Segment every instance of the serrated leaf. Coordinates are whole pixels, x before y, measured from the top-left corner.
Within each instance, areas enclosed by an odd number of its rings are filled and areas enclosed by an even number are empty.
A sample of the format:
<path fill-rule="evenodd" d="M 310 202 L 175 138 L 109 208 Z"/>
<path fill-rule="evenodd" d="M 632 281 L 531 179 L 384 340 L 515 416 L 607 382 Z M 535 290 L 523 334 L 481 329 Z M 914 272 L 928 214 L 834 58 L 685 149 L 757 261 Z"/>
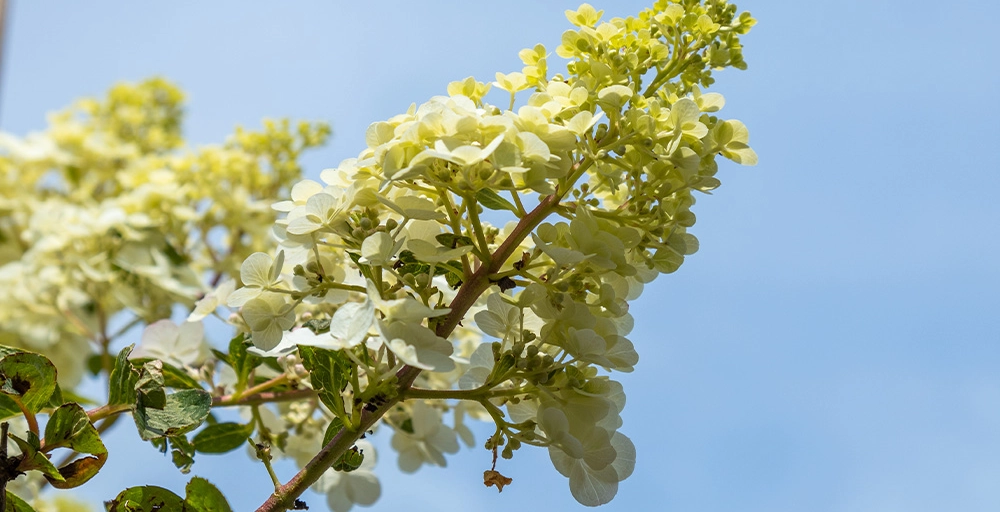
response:
<path fill-rule="evenodd" d="M 19 398 L 26 408 L 36 414 L 49 403 L 55 390 L 57 373 L 54 365 L 45 357 L 41 355 L 27 352 L 19 352 L 9 354 L 0 359 L 0 393 Z"/>
<path fill-rule="evenodd" d="M 136 425 L 143 440 L 148 441 L 152 439 L 181 435 L 196 429 L 206 418 L 211 408 L 212 399 L 210 394 L 202 390 L 182 390 L 166 396 L 165 405 L 162 409 L 156 409 L 140 405 L 133 414 Z"/>
<path fill-rule="evenodd" d="M 196 434 L 192 441 L 195 450 L 202 453 L 220 454 L 231 451 L 243 445 L 254 430 L 253 424 L 241 424 L 233 422 L 226 422 L 208 426 Z"/>
<path fill-rule="evenodd" d="M 194 477 L 186 487 L 186 505 L 185 512 L 232 512 L 232 509 L 222 493 L 212 484 L 208 480 L 198 477 Z"/>
<path fill-rule="evenodd" d="M 128 358 L 135 345 L 133 344 L 122 349 L 118 354 L 113 368 L 109 377 L 109 392 L 108 405 L 134 405 L 136 401 L 136 385 L 139 378 L 139 373 Z"/>
<path fill-rule="evenodd" d="M 67 403 L 53 411 L 45 428 L 45 450 L 49 451 L 55 448 L 67 448 L 82 454 L 93 455 L 79 458 L 57 469 L 64 480 L 55 479 L 47 476 L 50 484 L 56 488 L 65 489 L 79 486 L 95 476 L 107 460 L 107 452 L 98 432 L 89 419 L 86 412 L 78 403 Z"/>
<path fill-rule="evenodd" d="M 109 512 L 161 512 L 174 511 L 181 512 L 185 510 L 185 503 L 183 499 L 171 491 L 157 486 L 143 486 L 129 488 L 123 491 L 107 504 Z"/>
<path fill-rule="evenodd" d="M 341 402 L 340 393 L 345 387 L 353 365 L 348 358 L 339 352 L 312 346 L 299 346 L 299 354 L 306 369 L 310 371 L 310 380 L 314 389 L 318 392 L 320 398 L 327 407 L 334 411 L 343 406 L 337 405 Z"/>
<path fill-rule="evenodd" d="M 491 189 L 482 189 L 477 192 L 476 197 L 477 200 L 482 206 L 491 210 L 508 210 L 515 213 L 519 213 L 515 205 L 501 196 Z"/>

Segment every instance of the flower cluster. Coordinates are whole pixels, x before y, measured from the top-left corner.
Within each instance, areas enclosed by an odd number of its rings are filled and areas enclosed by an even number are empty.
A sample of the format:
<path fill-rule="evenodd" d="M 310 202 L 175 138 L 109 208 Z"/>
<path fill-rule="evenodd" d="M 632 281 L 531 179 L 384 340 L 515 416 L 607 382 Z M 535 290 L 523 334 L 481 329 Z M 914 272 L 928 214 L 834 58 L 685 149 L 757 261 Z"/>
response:
<path fill-rule="evenodd" d="M 197 453 L 221 453 L 245 447 L 265 466 L 276 487 L 260 511 L 299 509 L 297 499 L 308 487 L 323 493 L 337 512 L 373 503 L 381 492 L 373 449 L 363 438 L 389 429 L 401 471 L 447 465 L 446 455 L 476 444 L 466 419 L 490 422 L 496 427 L 486 440 L 484 483 L 500 490 L 513 482 L 496 467 L 525 445 L 544 447 L 577 501 L 590 507 L 608 503 L 633 471 L 637 449 L 621 430 L 625 393 L 614 372 L 632 372 L 638 363 L 629 305 L 657 275 L 674 272 L 700 245 L 693 233 L 695 196 L 719 187 L 717 156 L 748 166 L 757 163 L 743 122 L 717 117 L 725 100 L 707 89 L 718 69 L 745 67 L 740 39 L 756 21 L 725 0 L 657 0 L 654 6 L 630 18 L 608 19 L 587 3 L 565 14 L 572 25 L 553 54 L 568 60 L 565 73 L 551 74 L 549 50 L 542 44 L 519 52 L 525 66 L 487 83 L 470 78 L 448 84 L 447 93 L 367 128 L 365 149 L 314 179 L 298 181 L 300 152 L 325 140 L 326 126 L 268 121 L 262 133 L 239 130 L 223 147 L 182 148 L 180 92 L 161 80 L 115 87 L 104 101 L 87 100 L 53 117 L 48 131 L 22 138 L 0 135 L 0 345 L 6 372 L 21 371 L 22 358 L 37 363 L 29 393 L 7 386 L 0 395 L 3 417 L 24 416 L 32 435 L 18 444 L 27 451 L 17 468 L 66 487 L 86 482 L 101 466 L 51 465 L 48 452 L 73 439 L 101 465 L 108 455 L 93 422 L 130 411 L 140 433 L 187 473 Z M 72 387 L 86 370 L 91 351 L 90 368 L 108 373 L 108 404 L 89 411 L 66 401 L 52 380 Z M 209 348 L 201 321 L 227 307 L 225 319 L 239 331 L 224 351 Z M 186 499 L 160 488 L 128 488 L 109 503 L 113 510 L 153 495 L 180 508 Z M 147 325 L 138 346 L 110 353 L 116 338 L 138 323 Z M 270 462 L 276 457 L 292 458 L 303 469 L 283 485 Z M 218 421 L 211 408 L 241 407 L 243 421 Z M 196 478 L 189 483 L 188 498 L 207 499 L 209 482 Z M 178 304 L 191 312 L 181 325 L 167 320 Z M 50 413 L 43 443 L 35 416 Z M 500 91 L 502 107 L 486 101 Z"/>
<path fill-rule="evenodd" d="M 330 130 L 324 125 L 301 124 L 293 129 L 287 122 L 267 122 L 262 133 L 239 130 L 225 146 L 185 149 L 181 137 L 182 93 L 160 78 L 138 84 L 114 86 L 104 100 L 87 99 L 51 116 L 47 130 L 22 138 L 0 133 L 0 343 L 44 353 L 58 364 L 60 384 L 72 387 L 87 369 L 87 353 L 105 351 L 114 334 L 108 326 L 112 321 L 149 323 L 170 316 L 174 304 L 191 304 L 210 287 L 202 281 L 233 273 L 250 253 L 268 247 L 269 228 L 275 217 L 269 205 L 301 175 L 297 160 L 300 151 L 322 143 Z"/>
<path fill-rule="evenodd" d="M 701 2 L 662 0 L 636 17 L 599 22 L 603 13 L 586 4 L 566 15 L 575 28 L 566 32 L 555 54 L 570 60 L 566 74 L 549 76 L 548 51 L 542 44 L 521 52 L 522 71 L 498 75 L 491 85 L 471 78 L 448 85 L 448 93 L 368 128 L 367 147 L 356 157 L 292 187 L 290 199 L 272 206 L 286 215 L 274 224 L 278 252 L 251 254 L 240 271 L 241 287 L 227 297 L 229 307 L 239 308 L 255 354 L 266 357 L 321 350 L 344 364 L 344 383 L 308 366 L 312 388 L 336 391 L 322 400 L 340 431 L 330 443 L 378 421 L 394 430 L 392 445 L 405 472 L 426 464 L 441 465 L 469 433 L 460 420 L 466 414 L 496 423 L 486 447 L 508 459 L 524 444 L 548 447 L 554 467 L 568 479 L 577 501 L 591 507 L 609 502 L 634 465 L 636 449 L 620 431 L 625 392 L 609 373 L 632 371 L 639 358 L 628 335 L 634 323 L 627 306 L 657 274 L 674 272 L 699 245 L 692 233 L 694 194 L 719 187 L 717 155 L 748 166 L 757 163 L 743 123 L 716 117 L 725 102 L 720 94 L 702 92 L 718 68 L 744 68 L 740 40 L 755 20 L 724 0 Z M 493 106 L 484 99 L 493 85 L 511 95 L 507 108 Z M 485 221 L 485 209 L 508 215 L 510 223 L 501 229 Z M 442 421 L 449 410 L 456 413 L 451 427 Z"/>

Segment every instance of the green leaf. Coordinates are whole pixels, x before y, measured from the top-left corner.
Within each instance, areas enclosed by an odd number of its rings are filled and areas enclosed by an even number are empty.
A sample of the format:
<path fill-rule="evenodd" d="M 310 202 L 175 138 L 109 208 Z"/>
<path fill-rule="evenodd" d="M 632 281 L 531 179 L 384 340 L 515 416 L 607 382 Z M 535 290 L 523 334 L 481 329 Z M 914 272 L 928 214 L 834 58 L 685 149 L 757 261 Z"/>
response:
<path fill-rule="evenodd" d="M 482 206 L 491 210 L 508 210 L 515 213 L 519 213 L 515 205 L 514 205 L 491 189 L 486 188 L 478 191 L 476 195 L 476 199 Z"/>
<path fill-rule="evenodd" d="M 35 510 L 22 499 L 9 491 L 6 491 L 6 505 L 3 512 L 35 512 Z"/>
<path fill-rule="evenodd" d="M 344 426 L 342 421 L 338 418 L 334 418 L 330 423 L 325 431 L 322 446 L 326 446 Z"/>
<path fill-rule="evenodd" d="M 12 396 L 18 397 L 28 410 L 34 413 L 38 412 L 49 404 L 56 387 L 56 370 L 54 366 L 48 359 L 41 355 L 27 352 L 19 352 L 6 355 L 0 361 L 0 393 Z"/>
<path fill-rule="evenodd" d="M 160 361 L 162 365 L 161 372 L 163 376 L 163 387 L 179 389 L 203 389 L 200 383 L 183 370 L 165 362 Z M 144 364 L 154 360 L 149 358 L 140 358 L 132 361 L 136 364 Z"/>
<path fill-rule="evenodd" d="M 225 353 L 216 349 L 212 348 L 210 350 L 215 357 L 226 364 L 232 367 L 232 364 L 229 358 L 228 354 Z"/>
<path fill-rule="evenodd" d="M 332 467 L 338 471 L 349 472 L 357 469 L 360 465 L 364 458 L 363 454 L 356 446 L 352 446 L 349 450 L 339 457 Z M 336 435 L 344 426 L 342 421 L 338 418 L 334 418 L 330 423 L 325 431 L 322 446 L 329 444 Z"/>
<path fill-rule="evenodd" d="M 248 353 L 245 338 L 245 334 L 242 333 L 231 339 L 229 346 L 229 358 L 232 366 L 237 376 L 237 389 L 245 389 L 248 377 L 252 370 L 260 364 L 260 358 L 252 354 Z"/>
<path fill-rule="evenodd" d="M 108 504 L 108 512 L 162 512 L 173 511 L 180 512 L 185 511 L 185 504 L 184 500 L 172 492 L 164 488 L 155 486 L 131 487 L 123 491 Z"/>
<path fill-rule="evenodd" d="M 45 454 L 40 451 L 40 442 L 35 434 L 28 432 L 26 440 L 12 434 L 8 435 L 18 446 L 22 453 L 22 457 L 21 461 L 17 466 L 18 471 L 26 472 L 32 470 L 37 470 L 47 477 L 50 477 L 56 480 L 65 480 L 58 470 Z"/>
<path fill-rule="evenodd" d="M 45 451 L 47 452 L 55 448 L 64 447 L 83 454 L 94 455 L 79 458 L 58 469 L 64 480 L 55 479 L 47 476 L 50 484 L 57 488 L 64 489 L 76 487 L 83 484 L 96 475 L 107 460 L 107 452 L 98 432 L 89 419 L 86 412 L 78 403 L 67 403 L 53 411 L 45 428 Z"/>
<path fill-rule="evenodd" d="M 222 493 L 206 479 L 198 477 L 194 477 L 186 487 L 186 504 L 185 512 L 232 512 L 232 509 Z"/>
<path fill-rule="evenodd" d="M 442 233 L 435 236 L 436 241 L 443 246 L 447 248 L 454 249 L 458 247 L 469 246 L 473 245 L 472 239 L 466 236 L 459 236 L 452 233 Z"/>
<path fill-rule="evenodd" d="M 66 400 L 63 395 L 61 388 L 57 383 L 54 390 L 54 391 L 49 402 L 45 408 L 56 408 L 71 400 Z"/>
<path fill-rule="evenodd" d="M 337 459 L 337 461 L 332 465 L 333 470 L 344 472 L 350 472 L 359 468 L 364 460 L 364 456 L 361 450 L 357 446 L 353 446 Z"/>
<path fill-rule="evenodd" d="M 164 390 L 165 381 L 163 376 L 162 367 L 162 361 L 156 360 L 152 360 L 143 364 L 137 381 L 135 385 L 135 390 L 137 394 L 138 402 L 141 407 L 160 409 L 164 408 L 166 403 L 166 394 Z"/>
<path fill-rule="evenodd" d="M 6 395 L 0 394 L 0 419 L 4 419 L 15 416 L 18 416 L 22 414 L 21 410 L 13 399 Z"/>
<path fill-rule="evenodd" d="M 212 400 L 211 395 L 203 390 L 182 390 L 166 396 L 164 408 L 160 409 L 153 408 L 140 405 L 133 414 L 134 419 L 142 439 L 147 441 L 158 438 L 175 436 L 189 432 L 197 428 L 207 416 L 211 408 Z"/>
<path fill-rule="evenodd" d="M 134 405 L 137 399 L 136 390 L 137 382 L 139 378 L 139 373 L 128 359 L 129 356 L 135 345 L 133 344 L 123 348 L 118 354 L 113 368 L 109 377 L 109 392 L 108 405 Z"/>
<path fill-rule="evenodd" d="M 310 371 L 310 378 L 313 388 L 318 391 L 319 397 L 324 404 L 333 411 L 343 408 L 340 393 L 345 388 L 353 366 L 349 359 L 344 355 L 336 351 L 310 346 L 299 346 L 299 354 L 302 358 L 303 366 Z"/>
<path fill-rule="evenodd" d="M 194 448 L 199 452 L 217 454 L 229 452 L 243 445 L 254 430 L 253 424 L 241 424 L 233 422 L 227 422 L 208 426 L 196 434 L 193 439 Z"/>
<path fill-rule="evenodd" d="M 456 260 L 450 261 L 438 264 L 436 274 L 445 273 L 446 280 L 453 289 L 457 289 L 461 285 L 464 278 L 464 268 L 461 262 Z"/>
<path fill-rule="evenodd" d="M 172 461 L 177 468 L 184 474 L 188 474 L 194 463 L 195 448 L 185 435 L 179 435 L 165 439 L 169 442 L 165 447 L 169 447 L 171 450 Z"/>

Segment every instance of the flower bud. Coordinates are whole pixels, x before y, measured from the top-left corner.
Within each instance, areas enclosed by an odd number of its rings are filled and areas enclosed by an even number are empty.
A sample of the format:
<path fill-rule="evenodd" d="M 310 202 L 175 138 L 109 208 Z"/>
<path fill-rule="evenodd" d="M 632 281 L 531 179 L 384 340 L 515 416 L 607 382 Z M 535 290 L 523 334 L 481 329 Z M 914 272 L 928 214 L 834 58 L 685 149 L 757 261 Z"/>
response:
<path fill-rule="evenodd" d="M 512 346 L 511 352 L 516 358 L 520 357 L 524 350 L 525 344 L 521 341 L 516 341 Z"/>

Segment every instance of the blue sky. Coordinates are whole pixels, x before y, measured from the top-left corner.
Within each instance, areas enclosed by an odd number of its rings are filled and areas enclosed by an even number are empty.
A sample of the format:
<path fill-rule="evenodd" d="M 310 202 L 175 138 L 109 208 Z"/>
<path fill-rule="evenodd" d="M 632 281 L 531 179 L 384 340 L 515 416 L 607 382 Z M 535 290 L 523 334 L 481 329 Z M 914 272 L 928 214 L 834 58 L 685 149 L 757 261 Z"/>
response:
<path fill-rule="evenodd" d="M 733 511 L 993 511 L 1000 508 L 1000 275 L 998 268 L 1000 71 L 994 25 L 1000 10 L 996 2 L 859 1 L 833 2 L 741 2 L 760 22 L 744 40 L 749 70 L 722 72 L 714 89 L 728 98 L 723 114 L 746 122 L 761 163 L 755 168 L 722 165 L 722 188 L 696 205 L 701 250 L 676 274 L 660 278 L 632 308 L 638 325 L 631 336 L 642 358 L 635 373 L 622 377 L 629 397 L 624 430 L 638 447 L 638 468 L 606 510 Z M 179 83 L 189 94 L 186 134 L 194 144 L 220 142 L 237 123 L 255 127 L 265 115 L 329 120 L 335 133 L 330 145 L 304 159 L 311 175 L 359 152 L 366 126 L 443 92 L 447 82 L 471 75 L 491 81 L 494 72 L 520 70 L 517 51 L 541 42 L 554 49 L 567 25 L 561 12 L 576 5 L 560 1 L 312 2 L 64 2 L 15 0 L 9 20 L 0 93 L 0 129 L 21 134 L 44 127 L 44 114 L 81 96 L 100 94 L 114 82 L 163 75 Z M 501 510 L 572 510 L 578 507 L 543 451 L 524 449 L 500 468 L 515 481 L 499 496 L 478 479 L 489 460 L 485 450 L 467 450 L 449 459 L 449 468 L 425 468 L 412 477 L 397 473 L 393 452 L 382 449 L 378 468 L 385 490 L 376 509 Z M 154 483 L 180 490 L 186 478 L 123 424 L 115 429 L 108 468 L 78 493 L 98 503 L 130 485 Z M 255 508 L 270 492 L 264 469 L 238 454 L 200 458 L 193 471 L 221 485 L 238 511 Z M 594 2 L 611 17 L 636 13 L 647 1 Z M 322 509 L 322 498 L 312 497 L 313 510 Z"/>

